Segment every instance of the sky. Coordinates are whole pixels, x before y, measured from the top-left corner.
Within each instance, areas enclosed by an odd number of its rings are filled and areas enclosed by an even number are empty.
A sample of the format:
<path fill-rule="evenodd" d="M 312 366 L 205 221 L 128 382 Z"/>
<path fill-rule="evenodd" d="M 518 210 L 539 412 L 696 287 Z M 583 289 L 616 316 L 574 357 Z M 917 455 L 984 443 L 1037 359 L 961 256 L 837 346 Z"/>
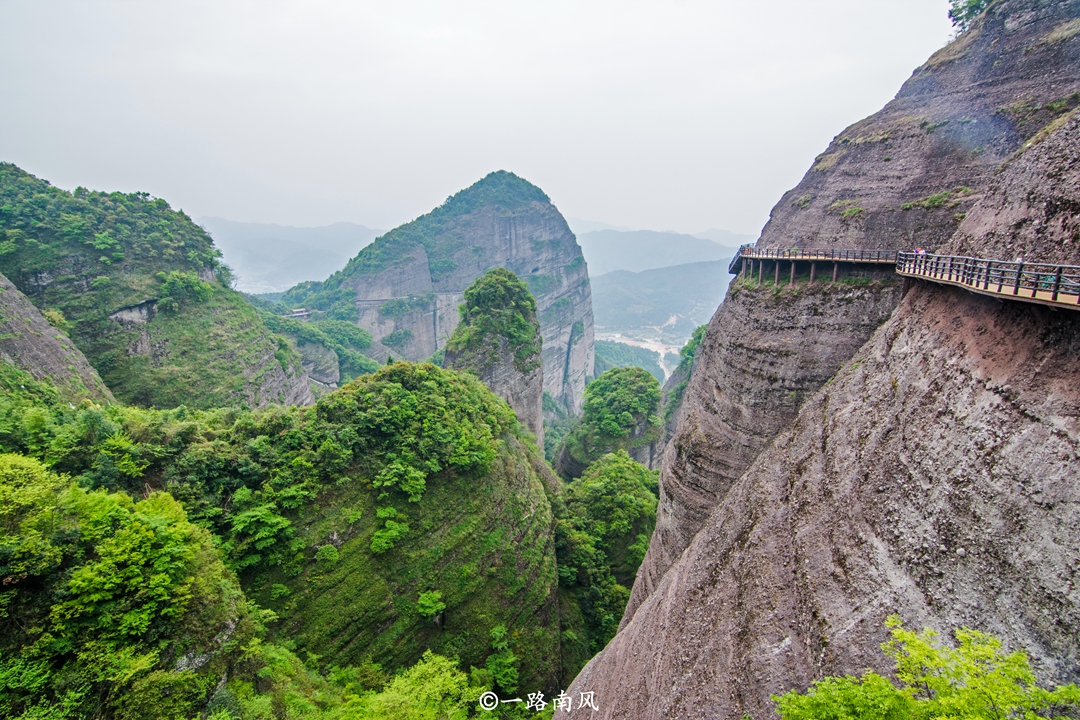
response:
<path fill-rule="evenodd" d="M 0 0 L 0 157 L 60 187 L 149 192 L 192 216 L 304 226 L 346 221 L 387 229 L 418 216 L 495 169 L 509 170 L 540 186 L 566 216 L 640 229 L 698 232 L 714 226 L 756 236 L 781 193 L 797 183 L 812 161 L 842 129 L 881 108 L 920 64 L 951 37 L 946 0 L 658 1 L 617 0 L 321 2 Z"/>

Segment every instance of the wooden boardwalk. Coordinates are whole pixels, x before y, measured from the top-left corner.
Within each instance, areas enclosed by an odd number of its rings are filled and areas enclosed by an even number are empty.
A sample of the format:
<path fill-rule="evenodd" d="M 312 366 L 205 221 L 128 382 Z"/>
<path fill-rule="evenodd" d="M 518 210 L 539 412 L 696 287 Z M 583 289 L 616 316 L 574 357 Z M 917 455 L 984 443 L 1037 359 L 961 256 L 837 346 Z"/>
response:
<path fill-rule="evenodd" d="M 797 263 L 809 263 L 810 283 L 815 281 L 818 262 L 832 262 L 832 282 L 836 280 L 840 263 L 863 265 L 891 265 L 899 275 L 960 287 L 970 291 L 994 297 L 1078 310 L 1080 306 L 1080 266 L 1058 265 L 1018 261 L 1003 261 L 980 258 L 885 250 L 803 249 L 758 249 L 743 245 L 729 265 L 729 273 L 762 279 L 766 262 L 772 263 L 771 273 L 777 285 L 780 281 L 781 261 L 789 262 L 789 283 L 794 283 Z"/>
<path fill-rule="evenodd" d="M 965 288 L 970 291 L 1003 299 L 1015 300 L 1080 310 L 1080 266 L 1055 265 L 1018 261 L 1011 262 L 968 257 L 902 252 L 897 257 L 896 270 L 901 276 L 918 278 Z"/>

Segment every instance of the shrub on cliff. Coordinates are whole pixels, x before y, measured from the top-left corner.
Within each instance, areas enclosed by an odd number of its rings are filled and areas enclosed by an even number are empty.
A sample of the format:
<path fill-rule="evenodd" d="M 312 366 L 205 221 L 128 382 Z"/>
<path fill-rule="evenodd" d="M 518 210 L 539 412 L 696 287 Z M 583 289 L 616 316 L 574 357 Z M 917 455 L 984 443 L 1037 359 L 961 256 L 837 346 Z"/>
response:
<path fill-rule="evenodd" d="M 506 341 L 508 350 L 513 353 L 515 366 L 524 373 L 539 366 L 541 349 L 535 300 L 528 288 L 513 272 L 504 268 L 494 268 L 479 278 L 464 292 L 464 302 L 460 307 L 460 322 L 446 348 L 448 352 L 463 357 L 466 366 L 475 365 L 482 367 L 496 361 L 501 339 Z"/>
<path fill-rule="evenodd" d="M 852 720 L 965 718 L 1058 717 L 1063 709 L 1080 710 L 1080 687 L 1073 685 L 1060 686 L 1050 692 L 1037 686 L 1026 655 L 1020 652 L 1005 653 L 1000 640 L 991 635 L 967 628 L 955 630 L 957 647 L 951 648 L 941 644 L 936 633 L 928 628 L 919 633 L 905 629 L 894 615 L 887 622 L 893 638 L 881 646 L 897 665 L 896 674 L 900 687 L 876 673 L 868 672 L 861 677 L 828 677 L 814 683 L 805 695 L 793 691 L 773 698 L 783 720 L 829 720 L 844 718 Z"/>

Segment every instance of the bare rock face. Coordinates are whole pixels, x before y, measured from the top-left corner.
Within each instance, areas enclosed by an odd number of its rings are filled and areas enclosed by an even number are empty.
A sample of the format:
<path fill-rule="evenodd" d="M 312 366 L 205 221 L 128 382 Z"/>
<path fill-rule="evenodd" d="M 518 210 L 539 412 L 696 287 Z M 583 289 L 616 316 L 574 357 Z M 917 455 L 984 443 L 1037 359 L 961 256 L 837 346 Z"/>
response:
<path fill-rule="evenodd" d="M 1046 137 L 1033 140 L 1022 151 L 991 183 L 980 202 L 966 218 L 943 252 L 1005 260 L 1026 259 L 1033 262 L 1076 264 L 1080 258 L 1080 113 L 1074 112 L 1044 130 Z"/>
<path fill-rule="evenodd" d="M 853 283 L 820 281 L 776 287 L 736 281 L 714 316 L 696 357 L 693 373 L 682 397 L 678 426 L 661 459 L 660 492 L 656 526 L 647 554 L 639 570 L 623 621 L 624 625 L 691 541 L 718 502 L 750 464 L 769 440 L 794 419 L 802 402 L 830 378 L 890 315 L 900 298 L 900 284 L 894 273 L 880 272 Z"/>
<path fill-rule="evenodd" d="M 496 361 L 481 364 L 475 362 L 465 354 L 447 350 L 443 366 L 449 369 L 472 372 L 495 394 L 506 401 L 515 412 L 518 418 L 535 435 L 539 446 L 543 445 L 543 413 L 542 408 L 543 386 L 543 369 L 541 364 L 535 363 L 526 371 L 522 371 L 517 364 L 505 338 L 497 338 Z"/>
<path fill-rule="evenodd" d="M 97 373 L 67 336 L 48 322 L 38 309 L 5 277 L 0 274 L 0 360 L 17 367 L 38 379 L 50 382 L 66 400 L 77 401 L 85 398 L 101 403 L 113 402 L 114 398 Z"/>
<path fill-rule="evenodd" d="M 1048 123 L 1080 105 L 1080 45 L 1067 24 L 1080 15 L 1080 2 L 1036 2 L 1026 0 L 995 2 L 970 30 L 931 57 L 903 86 L 897 96 L 880 111 L 839 133 L 798 184 L 776 203 L 758 245 L 772 248 L 821 247 L 909 249 L 921 246 L 934 250 L 950 237 L 985 189 L 999 166 Z"/>
<path fill-rule="evenodd" d="M 607 701 L 597 718 L 741 718 L 746 712 L 764 718 L 772 712 L 768 695 L 806 686 L 822 676 L 892 668 L 880 649 L 886 616 L 895 612 L 914 627 L 931 626 L 943 632 L 963 624 L 999 635 L 1009 648 L 1028 651 L 1043 682 L 1080 680 L 1080 485 L 1080 373 L 1074 360 L 1080 349 L 1080 315 L 987 299 L 944 287 L 918 286 L 909 294 L 896 314 L 829 384 L 806 402 L 793 427 L 781 433 L 728 492 L 685 552 L 607 648 L 581 672 L 570 692 L 590 690 Z"/>
<path fill-rule="evenodd" d="M 365 249 L 347 267 L 339 286 L 354 292 L 360 325 L 372 333 L 375 344 L 370 354 L 379 360 L 391 356 L 414 361 L 424 360 L 446 346 L 459 321 L 458 310 L 467 286 L 491 268 L 504 266 L 526 281 L 537 302 L 542 337 L 544 390 L 571 412 L 579 412 L 586 378 L 593 375 L 593 329 L 591 295 L 586 265 L 576 240 L 560 213 L 540 190 L 508 172 L 494 173 L 453 197 L 437 210 L 387 234 Z M 393 262 L 383 262 L 381 253 L 394 257 Z"/>
<path fill-rule="evenodd" d="M 723 442 L 729 429 L 769 410 L 764 404 L 747 411 L 724 397 L 715 364 L 749 327 L 710 328 L 684 399 L 685 414 L 666 453 L 660 492 L 677 499 L 724 481 L 713 510 L 664 575 L 652 576 L 652 593 L 637 592 L 618 635 L 578 676 L 570 692 L 593 691 L 607 703 L 592 717 L 764 717 L 774 712 L 769 695 L 806 687 L 823 676 L 892 670 L 882 650 L 885 616 L 898 613 L 911 627 L 930 626 L 944 633 L 964 625 L 992 633 L 1031 656 L 1040 683 L 1080 680 L 1080 440 L 1080 313 L 978 296 L 962 290 L 915 280 L 893 315 L 834 377 L 802 402 L 796 418 L 765 441 L 744 473 L 727 482 Z M 1080 264 L 1070 193 L 1078 181 L 1075 121 L 1061 120 L 997 174 L 942 251 L 992 257 L 1023 252 L 1028 260 Z M 1053 50 L 1068 59 L 1080 39 L 1054 40 L 1063 12 L 1080 17 L 1077 3 L 1000 3 L 981 22 L 980 33 L 995 23 L 1003 35 L 1044 22 L 1030 41 L 1028 55 Z M 682 525 L 660 516 L 650 556 Z M 676 475 L 677 458 L 697 447 L 705 459 Z M 737 285 L 712 321 L 719 326 L 738 303 Z M 662 495 L 661 506 L 683 510 Z M 782 370 L 785 382 L 800 375 Z"/>

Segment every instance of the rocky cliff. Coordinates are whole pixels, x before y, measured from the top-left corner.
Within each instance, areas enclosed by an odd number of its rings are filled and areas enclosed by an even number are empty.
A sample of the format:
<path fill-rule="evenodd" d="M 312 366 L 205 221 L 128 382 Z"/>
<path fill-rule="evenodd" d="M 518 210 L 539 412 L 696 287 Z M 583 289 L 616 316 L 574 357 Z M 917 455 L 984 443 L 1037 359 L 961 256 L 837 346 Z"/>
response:
<path fill-rule="evenodd" d="M 1069 25 L 1080 12 L 1080 3 L 996 3 L 974 26 L 917 70 L 882 111 L 839 134 L 796 187 L 775 205 L 758 247 L 936 248 L 955 231 L 1007 159 L 1080 104 L 1080 58 Z M 701 362 L 685 392 L 702 411 L 679 410 L 683 417 L 661 463 L 661 494 L 656 533 L 634 587 L 625 622 L 674 560 L 680 555 L 729 484 L 741 475 L 774 433 L 792 421 L 803 399 L 822 385 L 868 338 L 894 307 L 900 293 L 888 268 L 872 271 L 841 267 L 839 286 L 829 285 L 827 274 L 802 303 L 791 304 L 783 294 L 789 278 L 786 263 L 778 286 L 773 266 L 767 268 L 762 281 L 773 290 L 749 296 L 761 284 L 737 279 L 710 324 L 707 340 L 709 361 Z M 808 268 L 801 268 L 788 292 L 809 286 Z M 897 132 L 899 118 L 919 118 L 916 132 Z"/>
<path fill-rule="evenodd" d="M 501 267 L 486 273 L 465 291 L 460 322 L 446 347 L 443 368 L 473 373 L 496 395 L 508 403 L 519 419 L 536 436 L 538 447 L 543 447 L 543 369 L 540 361 L 542 342 L 535 301 L 524 284 L 511 272 Z"/>
<path fill-rule="evenodd" d="M 1074 21 L 1080 9 L 1077 1 L 1037 3 L 1015 0 L 994 2 L 970 29 L 921 65 L 885 108 L 838 134 L 798 184 L 778 201 L 758 243 L 765 247 L 926 248 L 933 251 L 951 236 L 1004 161 L 1049 123 L 1080 105 L 1080 58 Z"/>
<path fill-rule="evenodd" d="M 591 690 L 608 702 L 597 717 L 763 717 L 772 712 L 769 694 L 804 687 L 822 676 L 891 668 L 880 648 L 888 613 L 944 632 L 963 624 L 994 633 L 1033 657 L 1041 682 L 1080 678 L 1080 539 L 1077 449 L 1080 442 L 1080 401 L 1075 364 L 1080 315 L 980 297 L 961 290 L 915 282 L 886 322 L 874 331 L 872 318 L 846 325 L 833 302 L 809 314 L 818 323 L 836 322 L 854 358 L 839 349 L 821 364 L 806 361 L 821 344 L 811 331 L 786 368 L 783 330 L 754 335 L 768 314 L 780 325 L 799 315 L 797 307 L 771 313 L 768 301 L 736 321 L 748 283 L 736 283 L 711 323 L 684 400 L 685 412 L 664 458 L 658 525 L 619 635 L 580 674 L 571 690 Z M 1037 103 L 1024 123 L 1003 111 L 1013 130 L 975 193 L 945 198 L 943 207 L 917 207 L 927 222 L 904 242 L 989 257 L 1016 256 L 1080 263 L 1070 191 L 1078 180 L 1076 119 L 1060 120 Z M 944 94 L 953 109 L 962 89 L 946 81 L 967 78 L 969 94 L 1015 108 L 1030 98 L 997 93 L 999 86 L 1073 92 L 1077 62 L 1080 5 L 1073 3 L 995 2 L 975 27 L 920 68 L 893 105 L 936 72 L 940 81 L 921 94 Z M 822 211 L 810 245 L 886 246 L 884 226 L 834 227 Z M 769 372 L 737 389 L 734 378 L 719 370 L 747 346 L 762 350 L 758 367 L 775 368 L 774 402 L 760 400 Z M 956 176 L 956 153 L 941 153 L 915 173 L 912 183 Z M 789 193 L 776 208 L 761 241 L 775 246 L 778 227 L 798 228 Z M 834 160 L 874 187 L 865 142 Z M 861 350 L 849 330 L 860 326 L 873 334 Z M 796 389 L 789 405 L 778 397 L 787 384 Z"/>
<path fill-rule="evenodd" d="M 49 323 L 32 303 L 5 277 L 0 274 L 0 359 L 27 372 L 36 379 L 49 381 L 66 400 L 77 402 L 85 397 L 100 403 L 113 401 L 111 393 L 83 355 L 62 330 Z"/>
<path fill-rule="evenodd" d="M 288 342 L 271 332 L 252 307 L 228 286 L 230 277 L 210 237 L 181 211 L 172 211 L 167 202 L 144 193 L 94 192 L 81 188 L 68 193 L 7 163 L 0 163 L 0 269 L 40 310 L 59 310 L 70 324 L 70 337 L 120 401 L 139 405 L 209 407 L 246 403 L 254 407 L 269 404 L 309 404 L 314 401 L 298 354 Z"/>
<path fill-rule="evenodd" d="M 369 354 L 383 361 L 389 356 L 411 360 L 424 360 L 446 346 L 457 325 L 465 288 L 492 267 L 505 267 L 526 281 L 537 302 L 542 337 L 544 390 L 571 412 L 579 412 L 586 378 L 593 375 L 593 330 L 591 296 L 586 265 L 576 241 L 560 213 L 541 190 L 508 172 L 497 171 L 450 198 L 434 211 L 387 233 L 362 251 L 341 271 L 322 283 L 307 283 L 290 290 L 283 299 L 284 304 L 320 310 L 331 316 L 353 319 L 372 334 L 376 342 Z"/>

